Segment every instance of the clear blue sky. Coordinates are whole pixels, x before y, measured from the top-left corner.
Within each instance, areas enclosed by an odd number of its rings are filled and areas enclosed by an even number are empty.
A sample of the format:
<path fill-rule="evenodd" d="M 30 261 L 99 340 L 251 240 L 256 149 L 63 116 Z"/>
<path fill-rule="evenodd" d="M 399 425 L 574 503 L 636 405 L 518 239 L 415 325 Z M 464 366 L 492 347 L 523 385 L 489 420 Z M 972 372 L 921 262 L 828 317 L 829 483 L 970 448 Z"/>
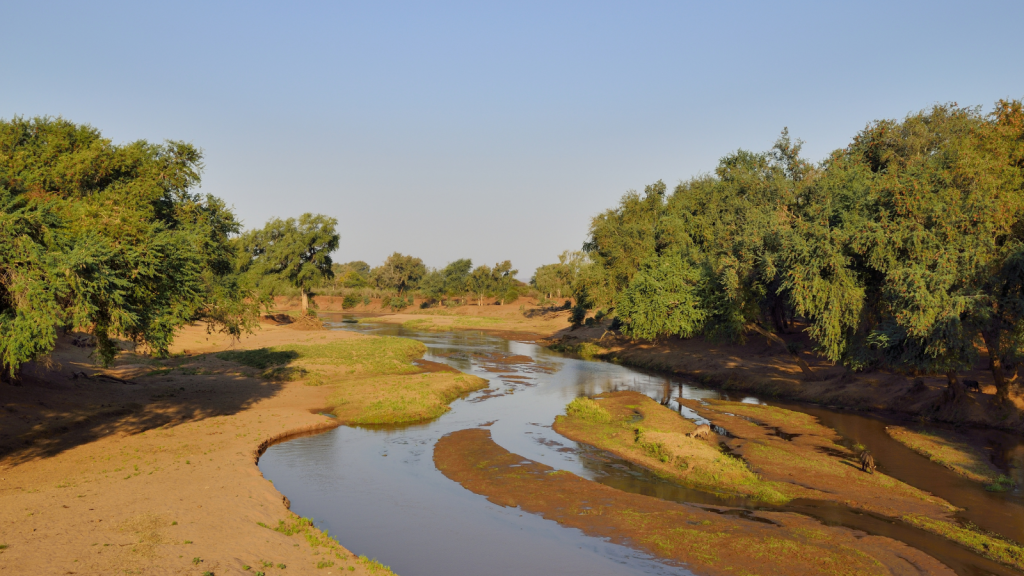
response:
<path fill-rule="evenodd" d="M 377 265 L 392 251 L 415 254 L 434 267 L 464 256 L 483 264 L 511 258 L 524 279 L 564 249 L 579 249 L 591 218 L 627 192 L 662 178 L 669 185 L 714 168 L 719 158 L 736 149 L 767 150 L 783 127 L 806 142 L 805 154 L 814 161 L 843 145 L 871 119 L 898 118 L 941 101 L 981 105 L 988 110 L 997 98 L 1024 98 L 1024 2 L 857 2 L 362 2 L 121 2 L 5 2 L 0 8 L 0 117 L 54 115 L 94 125 L 115 141 L 181 139 L 203 147 L 207 159 L 203 190 L 223 197 L 251 228 L 271 217 L 321 211 L 340 219 L 342 242 L 337 261 L 361 259 Z"/>

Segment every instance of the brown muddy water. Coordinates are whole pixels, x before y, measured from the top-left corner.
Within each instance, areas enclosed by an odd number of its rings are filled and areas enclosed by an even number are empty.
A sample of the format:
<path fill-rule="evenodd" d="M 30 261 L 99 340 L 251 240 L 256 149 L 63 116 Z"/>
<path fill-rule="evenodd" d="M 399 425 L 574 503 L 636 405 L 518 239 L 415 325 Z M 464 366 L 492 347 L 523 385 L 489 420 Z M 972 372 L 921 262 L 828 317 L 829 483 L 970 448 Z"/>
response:
<path fill-rule="evenodd" d="M 735 498 L 727 499 L 675 485 L 612 455 L 566 439 L 552 430 L 550 425 L 574 397 L 620 390 L 637 390 L 693 419 L 700 419 L 675 399 L 728 398 L 725 394 L 681 380 L 608 363 L 570 358 L 533 344 L 511 341 L 479 332 L 416 332 L 394 325 L 346 324 L 336 315 L 334 328 L 407 337 L 422 341 L 429 348 L 424 360 L 442 363 L 489 380 L 492 386 L 453 403 L 452 410 L 433 422 L 401 427 L 341 428 L 271 446 L 258 462 L 261 470 L 292 503 L 291 511 L 313 519 L 353 552 L 378 559 L 402 576 L 465 574 L 692 574 L 683 567 L 671 565 L 636 550 L 595 538 L 519 510 L 497 506 L 443 476 L 433 465 L 432 447 L 442 435 L 487 424 L 496 443 L 518 455 L 621 490 L 743 515 L 743 509 L 772 509 L 803 513 L 831 525 L 841 525 L 900 540 L 929 554 L 962 575 L 1016 574 L 948 541 L 905 524 L 817 501 L 798 501 L 777 509 Z M 813 407 L 782 406 L 812 414 L 848 439 L 871 449 L 884 472 L 969 509 L 961 517 L 991 531 L 1022 541 L 1021 494 L 990 494 L 888 438 L 884 422 L 861 415 Z M 759 402 L 755 397 L 729 399 Z"/>

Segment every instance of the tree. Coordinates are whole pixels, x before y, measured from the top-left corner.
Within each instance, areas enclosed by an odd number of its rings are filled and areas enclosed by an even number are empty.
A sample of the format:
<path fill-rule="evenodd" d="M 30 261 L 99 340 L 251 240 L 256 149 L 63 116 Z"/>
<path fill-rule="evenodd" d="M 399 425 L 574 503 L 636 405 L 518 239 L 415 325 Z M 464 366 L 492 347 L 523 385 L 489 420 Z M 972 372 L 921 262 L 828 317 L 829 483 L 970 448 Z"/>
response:
<path fill-rule="evenodd" d="M 518 270 L 512 268 L 511 262 L 507 260 L 497 264 L 491 269 L 491 288 L 497 292 L 500 304 L 503 305 L 509 292 L 519 284 L 514 275 L 518 274 Z"/>
<path fill-rule="evenodd" d="M 89 328 L 96 337 L 99 360 L 108 365 L 119 351 L 112 338 L 120 337 L 148 347 L 157 355 L 165 354 L 176 329 L 186 323 L 207 319 L 211 328 L 238 335 L 256 323 L 259 302 L 239 282 L 229 257 L 229 238 L 239 230 L 238 221 L 219 199 L 192 192 L 201 183 L 202 153 L 188 143 L 169 141 L 161 145 L 141 141 L 115 146 L 96 129 L 59 118 L 14 119 L 0 123 L 0 375 L 15 378 L 23 363 L 45 357 L 54 347 L 58 329 Z"/>
<path fill-rule="evenodd" d="M 561 298 L 562 292 L 566 287 L 559 275 L 559 264 L 548 264 L 538 267 L 530 281 L 530 285 L 542 293 L 549 299 L 553 297 Z"/>
<path fill-rule="evenodd" d="M 645 260 L 618 301 L 617 314 L 622 320 L 622 332 L 630 337 L 653 340 L 661 336 L 670 334 L 688 338 L 700 333 L 707 315 L 702 308 L 699 296 L 702 277 L 699 271 L 692 268 L 675 255 L 661 257 L 653 256 Z"/>
<path fill-rule="evenodd" d="M 401 295 L 407 290 L 416 287 L 427 271 L 421 259 L 395 252 L 387 258 L 383 265 L 372 270 L 371 275 L 371 282 L 379 288 L 395 290 Z"/>
<path fill-rule="evenodd" d="M 436 269 L 430 269 L 419 282 L 419 292 L 430 301 L 440 303 L 445 295 L 445 286 L 444 277 L 442 273 Z"/>
<path fill-rule="evenodd" d="M 482 306 L 484 295 L 492 289 L 493 285 L 493 275 L 492 270 L 489 266 L 483 265 L 474 269 L 467 279 L 467 286 L 470 292 L 474 293 L 477 297 L 478 301 L 478 306 Z"/>
<path fill-rule="evenodd" d="M 946 373 L 951 400 L 964 394 L 956 372 L 972 365 L 976 356 L 975 343 L 981 340 L 988 349 L 1000 398 L 1005 399 L 1007 390 L 1001 369 L 1004 334 L 1015 332 L 1017 321 L 1009 312 L 1016 279 L 1012 260 L 1022 244 L 1019 235 L 1023 199 L 1020 166 L 1014 161 L 1013 131 L 999 132 L 999 122 L 983 116 L 978 109 L 943 104 L 899 120 L 876 121 L 863 130 L 846 149 L 835 152 L 826 164 L 824 176 L 807 189 L 807 204 L 795 229 L 789 257 L 792 264 L 788 279 L 798 311 L 812 319 L 811 334 L 828 357 L 856 366 L 872 356 L 871 348 L 879 349 L 883 363 L 898 370 Z"/>
<path fill-rule="evenodd" d="M 643 197 L 631 190 L 621 198 L 618 208 L 605 211 L 593 219 L 590 228 L 590 237 L 584 245 L 584 250 L 593 262 L 606 270 L 613 292 L 618 293 L 625 289 L 643 261 L 655 253 L 657 224 L 664 212 L 665 185 L 661 180 L 646 187 Z"/>
<path fill-rule="evenodd" d="M 665 216 L 658 225 L 656 244 L 659 255 L 677 254 L 705 276 L 702 300 L 708 315 L 704 333 L 711 339 L 741 342 L 753 324 L 761 324 L 776 332 L 785 332 L 792 312 L 782 280 L 782 246 L 790 225 L 791 213 L 806 179 L 811 172 L 810 167 L 799 157 L 801 142 L 792 143 L 785 129 L 770 152 L 756 153 L 740 150 L 721 159 L 714 176 L 703 177 L 679 185 L 666 203 Z"/>
<path fill-rule="evenodd" d="M 333 278 L 331 253 L 338 249 L 340 238 L 336 231 L 337 219 L 323 215 L 307 213 L 296 219 L 272 219 L 261 229 L 248 232 L 238 239 L 242 261 L 241 268 L 258 277 L 275 277 L 286 281 L 300 291 L 302 312 L 306 313 L 308 309 L 308 297 L 310 290 L 323 280 Z"/>
<path fill-rule="evenodd" d="M 332 271 L 336 282 L 340 281 L 345 288 L 361 288 L 369 285 L 370 266 L 366 262 L 360 261 L 353 261 L 344 264 L 332 263 Z"/>
<path fill-rule="evenodd" d="M 445 295 L 449 297 L 461 296 L 467 291 L 472 263 L 471 259 L 459 259 L 448 264 L 440 273 L 443 279 L 443 290 Z"/>

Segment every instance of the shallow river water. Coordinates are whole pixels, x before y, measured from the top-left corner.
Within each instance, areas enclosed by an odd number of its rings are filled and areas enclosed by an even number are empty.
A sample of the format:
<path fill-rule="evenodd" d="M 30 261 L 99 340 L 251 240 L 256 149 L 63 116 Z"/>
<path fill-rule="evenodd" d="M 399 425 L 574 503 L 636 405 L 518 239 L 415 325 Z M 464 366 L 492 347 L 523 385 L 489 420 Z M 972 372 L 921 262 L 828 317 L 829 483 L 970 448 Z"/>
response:
<path fill-rule="evenodd" d="M 428 346 L 426 358 L 490 380 L 492 387 L 453 402 L 451 411 L 430 423 L 388 428 L 340 428 L 271 446 L 258 462 L 262 472 L 292 502 L 292 512 L 312 519 L 355 553 L 377 559 L 402 576 L 540 574 L 691 574 L 684 568 L 668 564 L 637 551 L 596 538 L 515 509 L 495 505 L 442 475 L 434 466 L 432 449 L 444 434 L 489 423 L 493 440 L 512 453 L 623 490 L 670 500 L 742 507 L 758 507 L 739 500 L 725 500 L 665 482 L 615 457 L 570 441 L 550 429 L 554 419 L 574 397 L 624 389 L 639 391 L 693 419 L 696 415 L 676 403 L 674 399 L 725 398 L 723 393 L 698 387 L 678 378 L 652 374 L 613 364 L 565 357 L 537 345 L 512 341 L 483 333 L 464 331 L 435 333 L 408 331 L 396 325 L 342 324 L 339 317 L 333 328 L 416 338 Z M 957 477 L 887 438 L 883 424 L 866 417 L 808 407 L 786 406 L 815 415 L 847 437 L 871 448 L 884 471 L 943 497 L 960 506 L 989 512 L 965 518 L 1020 541 L 1024 531 L 1024 511 L 1018 495 L 989 495 L 974 487 L 962 487 Z M 917 529 L 832 506 L 797 501 L 789 508 L 824 520 L 900 539 L 931 554 L 961 574 L 1013 573 Z M 499 360 L 506 355 L 530 356 L 533 362 L 506 363 Z M 998 512 L 996 522 L 979 522 Z M 758 398 L 730 398 L 757 403 Z"/>

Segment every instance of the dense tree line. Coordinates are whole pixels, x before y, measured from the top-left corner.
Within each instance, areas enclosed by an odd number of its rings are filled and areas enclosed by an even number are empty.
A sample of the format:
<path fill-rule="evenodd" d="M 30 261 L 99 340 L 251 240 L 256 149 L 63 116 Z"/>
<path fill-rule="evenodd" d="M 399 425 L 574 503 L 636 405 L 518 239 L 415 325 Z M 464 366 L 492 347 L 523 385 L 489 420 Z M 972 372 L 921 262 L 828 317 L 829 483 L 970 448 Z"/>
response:
<path fill-rule="evenodd" d="M 807 331 L 819 353 L 854 370 L 883 367 L 907 373 L 946 374 L 952 399 L 965 393 L 956 373 L 975 364 L 981 348 L 988 353 L 999 400 L 1006 400 L 1014 376 L 1005 369 L 1018 363 L 1024 331 L 1024 117 L 1020 101 L 999 101 L 991 113 L 954 104 L 939 105 L 901 120 L 873 121 L 846 146 L 817 165 L 805 160 L 785 130 L 772 149 L 761 154 L 740 150 L 723 158 L 713 173 L 680 184 L 670 193 L 661 181 L 625 195 L 617 206 L 593 218 L 582 264 L 570 274 L 565 261 L 539 269 L 533 281 L 544 290 L 573 292 L 578 322 L 589 308 L 614 309 L 616 326 L 631 337 L 649 339 L 670 335 L 740 342 L 752 331 L 770 336 L 792 330 L 796 321 Z"/>

